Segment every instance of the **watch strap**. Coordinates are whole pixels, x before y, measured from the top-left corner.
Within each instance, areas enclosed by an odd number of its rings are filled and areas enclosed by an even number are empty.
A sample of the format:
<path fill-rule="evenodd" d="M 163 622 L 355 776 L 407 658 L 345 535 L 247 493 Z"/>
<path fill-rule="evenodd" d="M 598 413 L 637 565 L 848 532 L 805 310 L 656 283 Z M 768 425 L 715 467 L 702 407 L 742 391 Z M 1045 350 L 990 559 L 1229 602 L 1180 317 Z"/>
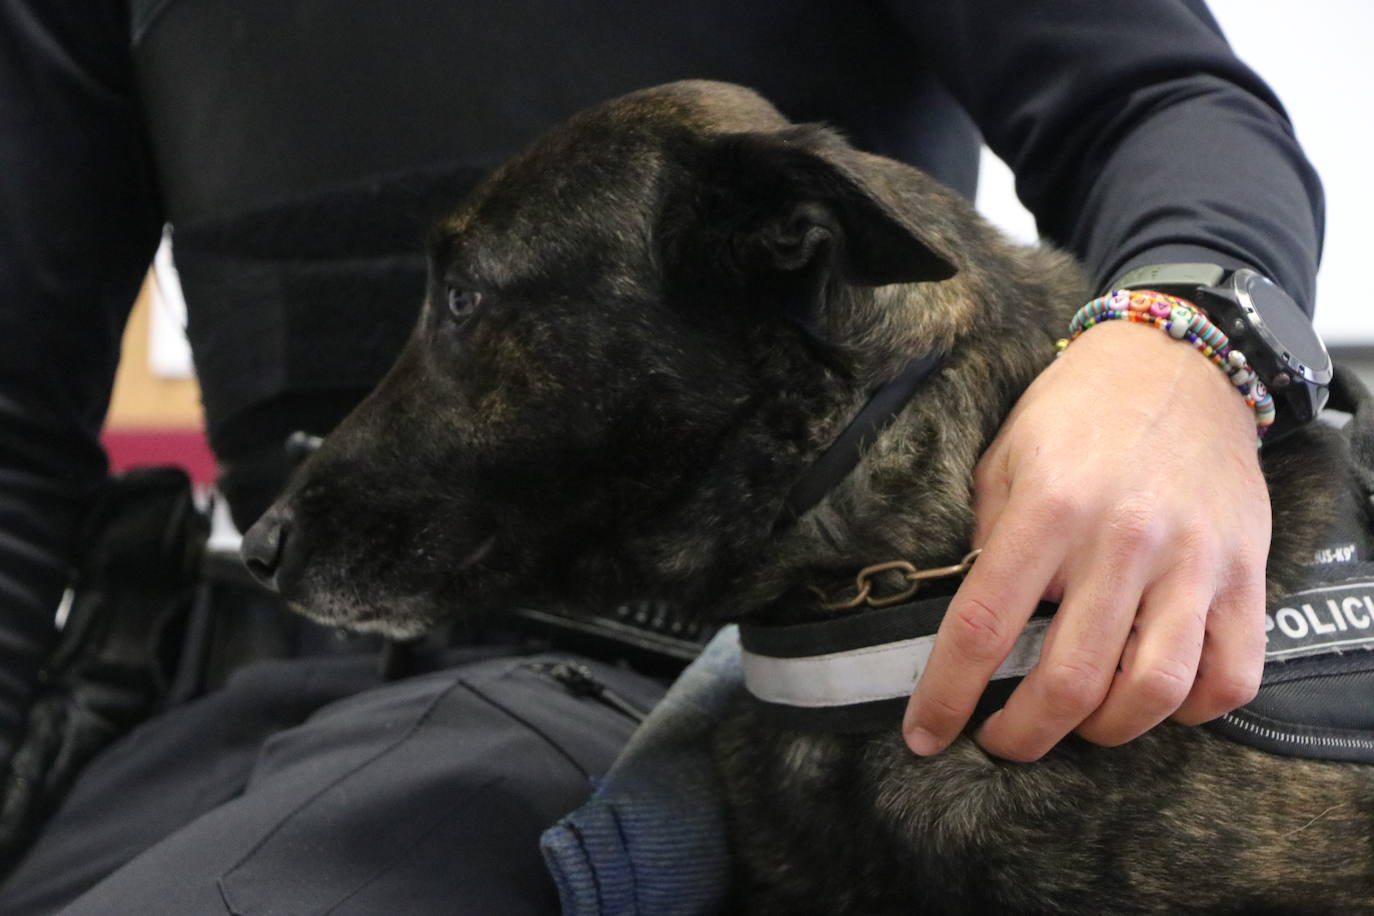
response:
<path fill-rule="evenodd" d="M 1191 263 L 1173 263 L 1152 265 L 1136 268 L 1121 276 L 1109 289 L 1150 289 L 1186 297 L 1199 288 L 1214 287 L 1219 285 L 1231 271 L 1216 264 L 1195 262 Z"/>

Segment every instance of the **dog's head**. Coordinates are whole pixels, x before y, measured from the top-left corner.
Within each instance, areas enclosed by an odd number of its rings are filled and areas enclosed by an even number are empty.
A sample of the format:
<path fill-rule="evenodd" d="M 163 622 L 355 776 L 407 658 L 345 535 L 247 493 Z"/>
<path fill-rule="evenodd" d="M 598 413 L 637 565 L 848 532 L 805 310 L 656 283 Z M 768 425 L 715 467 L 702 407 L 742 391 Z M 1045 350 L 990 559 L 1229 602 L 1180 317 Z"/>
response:
<path fill-rule="evenodd" d="M 692 82 L 638 92 L 576 116 L 497 172 L 432 233 L 428 292 L 418 325 L 392 371 L 300 470 L 283 496 L 245 538 L 245 560 L 299 608 L 322 621 L 401 636 L 417 634 L 442 616 L 484 607 L 556 599 L 586 606 L 662 594 L 684 603 L 712 600 L 766 549 L 786 491 L 874 384 L 914 354 L 955 335 L 968 295 L 923 295 L 918 308 L 896 293 L 917 284 L 934 290 L 955 273 L 956 240 L 968 233 L 966 209 L 913 170 L 857 152 L 824 128 L 791 125 L 753 92 L 721 84 Z"/>

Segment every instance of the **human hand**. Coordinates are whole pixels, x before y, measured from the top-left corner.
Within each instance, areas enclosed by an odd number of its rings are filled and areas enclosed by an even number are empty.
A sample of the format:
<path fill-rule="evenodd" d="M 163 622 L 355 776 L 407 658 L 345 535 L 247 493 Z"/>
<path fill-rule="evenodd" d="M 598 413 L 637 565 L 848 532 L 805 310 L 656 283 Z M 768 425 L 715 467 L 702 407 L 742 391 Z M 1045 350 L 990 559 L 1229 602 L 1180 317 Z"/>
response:
<path fill-rule="evenodd" d="M 1170 717 L 1190 725 L 1210 720 L 1252 699 L 1260 683 L 1264 653 L 1265 566 L 1270 536 L 1269 496 L 1258 464 L 1253 413 L 1223 374 L 1193 349 L 1150 327 L 1112 320 L 1086 332 L 1028 388 L 981 459 L 974 474 L 975 545 L 984 548 L 944 616 L 932 653 L 908 706 L 903 727 L 908 745 L 918 754 L 933 754 L 948 745 L 965 726 L 980 695 L 1042 597 L 1062 602 L 1047 632 L 1039 662 L 974 736 L 987 753 L 1017 761 L 1037 760 L 1071 731 L 1099 745 L 1119 745 Z"/>

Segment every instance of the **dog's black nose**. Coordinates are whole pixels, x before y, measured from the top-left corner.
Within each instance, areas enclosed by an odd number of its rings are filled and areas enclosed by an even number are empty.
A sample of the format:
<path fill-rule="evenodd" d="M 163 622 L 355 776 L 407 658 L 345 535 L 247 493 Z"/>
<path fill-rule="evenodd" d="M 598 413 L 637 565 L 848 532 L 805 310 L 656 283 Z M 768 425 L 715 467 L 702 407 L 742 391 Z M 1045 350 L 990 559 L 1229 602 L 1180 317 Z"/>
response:
<path fill-rule="evenodd" d="M 291 516 L 290 511 L 274 505 L 255 523 L 243 537 L 240 550 L 243 561 L 254 577 L 267 587 L 274 590 L 278 589 L 277 574 L 286 551 L 286 547 L 291 531 Z"/>

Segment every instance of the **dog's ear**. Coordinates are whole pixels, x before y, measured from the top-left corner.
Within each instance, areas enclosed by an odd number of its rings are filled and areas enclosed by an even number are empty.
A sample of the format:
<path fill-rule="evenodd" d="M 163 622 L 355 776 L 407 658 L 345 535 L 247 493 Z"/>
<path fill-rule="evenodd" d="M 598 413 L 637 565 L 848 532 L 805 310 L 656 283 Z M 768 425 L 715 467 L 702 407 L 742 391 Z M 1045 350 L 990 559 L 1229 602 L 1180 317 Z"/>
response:
<path fill-rule="evenodd" d="M 801 272 L 823 260 L 847 282 L 868 286 L 945 280 L 957 271 L 910 209 L 911 196 L 905 200 L 891 182 L 895 172 L 878 172 L 873 157 L 863 157 L 832 131 L 810 124 L 777 132 L 732 134 L 717 139 L 714 173 L 736 187 L 739 200 L 749 211 L 731 242 L 737 261 L 749 269 L 770 269 L 784 273 Z M 904 170 L 902 166 L 887 162 L 891 169 Z"/>

